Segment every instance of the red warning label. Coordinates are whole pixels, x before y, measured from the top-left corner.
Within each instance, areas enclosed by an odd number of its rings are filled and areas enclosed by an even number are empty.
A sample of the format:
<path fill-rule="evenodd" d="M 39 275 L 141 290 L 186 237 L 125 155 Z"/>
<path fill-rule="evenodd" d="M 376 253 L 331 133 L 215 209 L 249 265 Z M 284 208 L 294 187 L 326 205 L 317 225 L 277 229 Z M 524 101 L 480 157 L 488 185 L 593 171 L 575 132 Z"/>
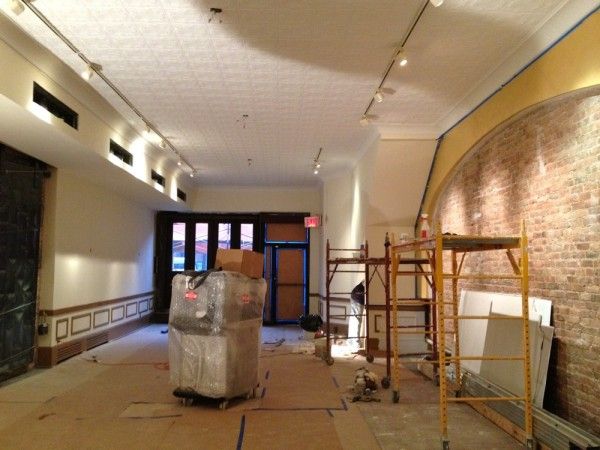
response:
<path fill-rule="evenodd" d="M 249 303 L 251 298 L 250 295 L 246 294 L 243 294 L 241 297 L 241 299 L 244 304 L 248 304 Z"/>
<path fill-rule="evenodd" d="M 188 301 L 195 301 L 197 298 L 197 294 L 193 291 L 187 291 L 185 294 L 185 299 Z"/>

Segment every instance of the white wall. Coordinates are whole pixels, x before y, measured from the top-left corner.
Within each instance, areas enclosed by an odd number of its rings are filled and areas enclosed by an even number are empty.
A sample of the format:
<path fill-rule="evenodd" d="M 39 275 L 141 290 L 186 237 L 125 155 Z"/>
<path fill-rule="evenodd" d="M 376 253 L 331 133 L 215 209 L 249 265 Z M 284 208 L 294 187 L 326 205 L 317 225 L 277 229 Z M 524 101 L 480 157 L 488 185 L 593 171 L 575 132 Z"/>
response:
<path fill-rule="evenodd" d="M 153 290 L 154 212 L 150 209 L 67 172 L 59 170 L 54 172 L 48 186 L 44 214 L 44 230 L 42 240 L 43 263 L 40 280 L 40 308 L 54 310 L 145 293 Z"/>

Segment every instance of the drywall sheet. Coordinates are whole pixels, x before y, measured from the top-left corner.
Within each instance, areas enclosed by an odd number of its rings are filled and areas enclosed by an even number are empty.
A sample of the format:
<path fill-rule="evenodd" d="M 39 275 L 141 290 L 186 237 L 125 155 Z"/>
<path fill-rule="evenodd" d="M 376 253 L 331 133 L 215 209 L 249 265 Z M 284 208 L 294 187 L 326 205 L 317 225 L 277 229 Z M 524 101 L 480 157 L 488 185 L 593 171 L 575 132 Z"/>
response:
<path fill-rule="evenodd" d="M 534 321 L 529 321 L 530 347 L 530 367 L 533 404 L 542 408 L 547 372 L 554 327 L 540 325 Z M 523 356 L 522 341 L 522 325 L 520 320 L 492 320 L 488 324 L 483 354 L 487 356 Z M 480 375 L 487 380 L 501 387 L 518 396 L 524 395 L 524 367 L 522 361 L 495 361 L 487 360 L 481 362 Z M 501 317 L 492 313 L 490 317 Z"/>
<path fill-rule="evenodd" d="M 513 316 L 521 316 L 521 295 L 478 291 L 462 290 L 459 306 L 459 315 L 486 315 L 495 314 Z M 459 339 L 460 343 L 461 355 L 466 356 L 483 355 L 489 320 L 460 320 Z M 550 326 L 552 301 L 534 297 L 529 297 L 529 320 L 543 326 Z M 462 367 L 476 374 L 480 374 L 481 361 L 463 361 Z M 520 331 L 520 321 L 494 321 L 494 323 L 505 323 L 517 324 Z M 550 343 L 547 347 L 549 358 Z"/>
<path fill-rule="evenodd" d="M 479 292 L 490 297 L 492 304 L 491 314 L 496 314 L 514 316 L 521 316 L 522 311 L 521 300 L 521 295 L 498 293 L 489 293 Z M 533 297 L 529 297 L 528 301 L 529 307 L 529 320 L 540 323 L 545 326 L 550 326 L 552 301 Z"/>
<path fill-rule="evenodd" d="M 464 356 L 475 356 L 483 354 L 486 336 L 488 320 L 481 320 L 467 319 L 459 321 L 459 334 L 460 354 Z M 472 316 L 489 316 L 492 302 L 489 293 L 463 290 L 461 293 L 461 297 L 459 305 L 459 315 Z M 476 374 L 480 374 L 481 361 L 473 360 L 460 362 L 462 367 Z"/>

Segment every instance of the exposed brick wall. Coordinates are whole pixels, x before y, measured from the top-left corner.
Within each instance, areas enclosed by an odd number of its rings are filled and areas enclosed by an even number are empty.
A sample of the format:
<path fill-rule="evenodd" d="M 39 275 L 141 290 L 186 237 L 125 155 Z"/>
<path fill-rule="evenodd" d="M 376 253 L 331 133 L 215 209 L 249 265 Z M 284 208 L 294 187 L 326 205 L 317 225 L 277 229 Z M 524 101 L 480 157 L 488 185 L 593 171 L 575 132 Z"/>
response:
<path fill-rule="evenodd" d="M 445 232 L 490 235 L 515 235 L 519 233 L 520 219 L 525 219 L 528 229 L 530 260 L 530 295 L 553 301 L 553 322 L 555 333 L 545 398 L 544 408 L 600 436 L 600 90 L 591 91 L 574 93 L 529 110 L 491 134 L 470 153 L 455 172 L 439 199 L 434 220 L 440 219 Z M 511 270 L 506 257 L 502 255 L 492 256 L 479 254 L 465 261 L 465 270 L 491 270 L 506 273 Z M 517 292 L 514 283 L 498 282 L 485 284 L 465 283 L 463 287 L 482 290 Z"/>

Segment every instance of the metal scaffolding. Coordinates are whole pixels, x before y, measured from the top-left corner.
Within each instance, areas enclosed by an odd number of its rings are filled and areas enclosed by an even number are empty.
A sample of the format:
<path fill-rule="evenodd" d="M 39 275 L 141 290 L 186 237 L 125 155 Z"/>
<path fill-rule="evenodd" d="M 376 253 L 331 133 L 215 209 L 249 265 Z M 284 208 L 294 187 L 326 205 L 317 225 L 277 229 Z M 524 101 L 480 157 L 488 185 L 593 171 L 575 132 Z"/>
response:
<path fill-rule="evenodd" d="M 522 221 L 520 236 L 492 237 L 442 234 L 440 223 L 436 228 L 436 232 L 433 238 L 393 244 L 391 248 L 391 270 L 392 326 L 394 345 L 393 357 L 394 371 L 393 375 L 394 403 L 399 399 L 399 370 L 400 362 L 412 362 L 401 358 L 402 354 L 398 351 L 398 335 L 404 331 L 397 325 L 397 310 L 402 303 L 398 298 L 396 292 L 398 276 L 403 275 L 399 269 L 402 263 L 414 264 L 414 258 L 402 258 L 402 254 L 419 252 L 427 255 L 433 281 L 430 285 L 433 295 L 429 305 L 435 309 L 431 319 L 420 333 L 437 337 L 432 339 L 433 344 L 430 361 L 438 371 L 440 403 L 440 429 L 443 449 L 449 449 L 448 424 L 448 402 L 474 402 L 503 401 L 522 402 L 524 406 L 524 426 L 527 448 L 533 449 L 532 411 L 530 371 L 529 322 L 528 299 L 528 258 L 526 228 Z M 461 397 L 462 378 L 461 361 L 469 360 L 509 361 L 513 360 L 522 361 L 524 368 L 524 396 L 482 397 Z M 458 286 L 460 280 L 514 280 L 520 288 L 522 309 L 521 316 L 485 316 L 459 315 L 458 304 Z M 498 355 L 461 355 L 459 339 L 460 325 L 461 320 L 520 320 L 522 324 L 522 354 L 518 356 Z M 463 264 L 467 255 L 476 252 L 505 250 L 512 273 L 463 273 Z M 456 377 L 456 385 L 452 387 L 447 379 L 447 367 L 450 363 L 454 365 Z M 444 252 L 449 252 L 451 259 L 451 272 L 446 273 L 444 267 Z M 444 284 L 447 279 L 451 281 L 451 299 L 445 300 Z M 511 250 L 520 250 L 520 258 L 518 262 Z M 457 396 L 449 397 L 447 391 L 453 387 Z M 452 337 L 453 345 L 447 346 L 447 335 Z M 452 330 L 446 327 L 452 322 Z M 414 329 L 406 333 L 417 333 Z M 422 363 L 427 361 L 417 360 Z"/>

